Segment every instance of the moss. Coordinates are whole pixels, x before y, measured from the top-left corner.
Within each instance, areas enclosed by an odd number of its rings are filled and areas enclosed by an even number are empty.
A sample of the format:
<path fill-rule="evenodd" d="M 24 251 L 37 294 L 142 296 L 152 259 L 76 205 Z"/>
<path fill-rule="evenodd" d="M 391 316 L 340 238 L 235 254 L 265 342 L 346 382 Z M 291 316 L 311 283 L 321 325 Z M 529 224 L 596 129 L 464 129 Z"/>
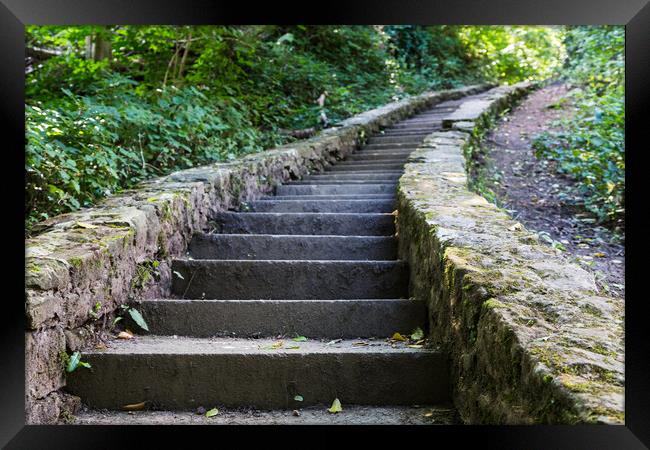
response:
<path fill-rule="evenodd" d="M 117 229 L 125 228 L 129 228 L 132 226 L 127 222 L 123 222 L 117 221 L 115 222 L 105 222 L 104 225 L 110 228 L 119 228 Z"/>
<path fill-rule="evenodd" d="M 77 257 L 70 257 L 68 260 L 68 261 L 74 268 L 79 269 L 81 266 L 83 262 L 83 261 L 81 258 Z"/>
<path fill-rule="evenodd" d="M 163 230 L 158 234 L 157 239 L 158 249 L 156 253 L 157 259 L 165 259 L 169 256 L 167 239 Z"/>
<path fill-rule="evenodd" d="M 589 415 L 591 420 L 597 420 L 599 416 L 602 417 L 607 417 L 617 422 L 624 423 L 625 421 L 625 415 L 624 411 L 616 410 L 609 408 L 601 407 L 597 407 L 592 410 Z"/>
<path fill-rule="evenodd" d="M 507 306 L 503 303 L 497 300 L 497 299 L 492 298 L 487 300 L 483 303 L 483 306 L 487 309 L 491 309 L 503 307 Z"/>

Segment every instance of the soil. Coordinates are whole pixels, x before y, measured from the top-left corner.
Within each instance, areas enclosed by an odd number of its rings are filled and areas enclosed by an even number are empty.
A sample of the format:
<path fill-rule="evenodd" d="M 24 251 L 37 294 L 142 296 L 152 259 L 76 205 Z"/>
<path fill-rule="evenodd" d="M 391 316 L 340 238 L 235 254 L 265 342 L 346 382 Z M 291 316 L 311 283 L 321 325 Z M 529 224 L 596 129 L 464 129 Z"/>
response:
<path fill-rule="evenodd" d="M 531 144 L 537 134 L 544 131 L 559 131 L 558 120 L 574 113 L 566 84 L 554 83 L 534 91 L 506 116 L 500 119 L 495 129 L 486 136 L 485 144 L 488 149 L 485 164 L 485 183 L 496 195 L 498 204 L 529 230 L 541 233 L 540 241 L 557 247 L 563 247 L 565 251 L 557 250 L 594 274 L 601 293 L 624 298 L 625 284 L 624 280 L 625 260 L 624 237 L 596 224 L 596 219 L 581 207 L 571 191 L 576 182 L 556 172 L 554 160 L 537 159 Z"/>

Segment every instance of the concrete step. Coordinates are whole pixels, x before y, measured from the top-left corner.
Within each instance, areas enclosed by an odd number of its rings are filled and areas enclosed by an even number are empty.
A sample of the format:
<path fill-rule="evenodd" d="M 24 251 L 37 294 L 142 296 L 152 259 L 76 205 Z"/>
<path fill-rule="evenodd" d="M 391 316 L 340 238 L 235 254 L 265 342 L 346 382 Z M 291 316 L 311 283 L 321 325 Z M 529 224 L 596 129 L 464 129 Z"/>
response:
<path fill-rule="evenodd" d="M 358 212 L 363 213 L 390 213 L 396 209 L 396 199 L 383 200 L 369 199 L 357 199 L 321 200 L 301 199 L 299 200 L 277 200 L 255 201 L 247 203 L 250 211 L 261 212 L 293 212 L 350 213 Z"/>
<path fill-rule="evenodd" d="M 419 144 L 415 143 L 384 143 L 380 144 L 368 144 L 363 147 L 364 150 L 373 150 L 392 149 L 390 150 L 399 149 L 413 149 L 417 148 Z"/>
<path fill-rule="evenodd" d="M 423 302 L 403 299 L 302 300 L 189 300 L 156 299 L 142 301 L 138 308 L 144 316 L 152 334 L 203 337 L 223 336 L 244 338 L 285 336 L 290 339 L 297 335 L 306 336 L 310 339 L 319 338 L 335 339 L 340 338 L 350 339 L 375 337 L 383 340 L 397 332 L 409 334 L 417 327 L 424 329 L 426 321 L 426 308 Z"/>
<path fill-rule="evenodd" d="M 382 171 L 403 170 L 404 166 L 404 162 L 400 161 L 396 163 L 371 162 L 363 161 L 351 161 L 345 164 L 342 163 L 326 168 L 326 171 L 331 172 L 361 171 L 370 171 L 374 172 L 378 171 Z"/>
<path fill-rule="evenodd" d="M 381 181 L 396 182 L 402 175 L 402 171 L 396 171 L 392 173 L 374 173 L 370 171 L 367 173 L 361 173 L 354 171 L 351 171 L 355 173 L 345 173 L 346 171 L 335 173 L 330 172 L 322 174 L 309 175 L 305 180 L 317 182 L 329 180 L 330 181 L 374 181 L 378 180 Z"/>
<path fill-rule="evenodd" d="M 276 340 L 254 340 L 219 338 L 205 339 L 200 338 L 147 336 L 125 341 L 113 341 L 107 350 L 84 352 L 84 360 L 93 365 L 91 370 L 77 370 L 67 376 L 67 391 L 81 397 L 86 405 L 92 408 L 120 409 L 125 405 L 146 401 L 155 409 L 194 409 L 200 406 L 242 407 L 250 406 L 262 409 L 305 407 L 311 405 L 330 405 L 335 397 L 345 404 L 376 405 L 408 405 L 444 402 L 449 400 L 449 380 L 446 355 L 439 351 L 409 348 L 404 345 L 393 347 L 384 341 L 375 345 L 359 346 L 348 340 L 331 345 L 317 341 L 300 342 L 284 341 L 283 348 L 273 349 Z M 293 400 L 296 395 L 303 396 L 303 403 Z M 287 349 L 292 344 L 300 348 Z"/>
<path fill-rule="evenodd" d="M 381 168 L 382 166 L 389 165 L 395 165 L 399 166 L 394 170 L 401 170 L 409 154 L 405 154 L 388 158 L 385 157 L 387 155 L 379 155 L 385 158 L 380 159 L 370 158 L 367 153 L 364 160 L 359 160 L 351 159 L 339 161 L 333 166 L 327 166 L 334 168 L 351 166 L 354 167 L 361 165 L 366 165 L 380 168 L 377 170 L 386 170 Z M 359 152 L 360 156 L 363 153 Z M 394 169 L 388 169 L 389 171 Z"/>
<path fill-rule="evenodd" d="M 433 131 L 433 126 L 428 128 L 424 127 L 423 128 L 419 128 L 399 129 L 389 128 L 380 132 L 375 136 L 418 136 L 425 137 Z"/>
<path fill-rule="evenodd" d="M 379 148 L 371 149 L 364 148 L 357 150 L 354 154 L 362 154 L 366 153 L 367 154 L 371 153 L 384 154 L 398 153 L 404 155 L 411 154 L 414 150 L 414 148 L 394 148 L 388 147 L 386 148 Z"/>
<path fill-rule="evenodd" d="M 404 261 L 354 261 L 260 260 L 253 261 L 239 260 L 204 260 L 174 259 L 172 263 L 172 271 L 176 272 L 172 277 L 172 293 L 180 298 L 197 299 L 338 299 L 378 298 L 408 298 L 408 267 Z"/>
<path fill-rule="evenodd" d="M 194 259 L 290 260 L 397 260 L 396 241 L 393 236 L 352 236 L 316 235 L 222 234 L 206 234 L 194 235 L 189 245 L 189 255 Z"/>
<path fill-rule="evenodd" d="M 427 120 L 418 122 L 403 122 L 393 125 L 392 128 L 394 130 L 420 130 L 422 129 L 433 130 L 433 131 L 441 129 L 441 122 L 443 115 L 441 115 L 441 118 L 435 121 L 431 121 Z"/>
<path fill-rule="evenodd" d="M 379 178 L 375 179 L 357 180 L 350 178 L 332 178 L 310 179 L 298 181 L 293 181 L 286 184 L 291 185 L 357 185 L 370 184 L 374 185 L 377 184 L 392 185 L 394 190 L 396 187 L 398 178 L 393 177 L 386 179 Z"/>
<path fill-rule="evenodd" d="M 376 162 L 384 161 L 399 162 L 404 163 L 412 152 L 411 151 L 405 152 L 371 152 L 359 151 L 359 152 L 349 155 L 345 161 L 341 161 L 339 164 L 348 161 L 378 161 Z"/>
<path fill-rule="evenodd" d="M 345 194 L 349 195 L 362 194 L 387 194 L 396 195 L 395 184 L 384 184 L 337 186 L 328 185 L 324 186 L 313 185 L 309 186 L 285 185 L 276 187 L 276 195 L 334 195 Z"/>
<path fill-rule="evenodd" d="M 390 214 L 327 213 L 234 213 L 220 213 L 213 221 L 213 226 L 217 232 L 232 234 L 271 234 L 294 235 L 344 235 L 387 236 L 393 235 L 395 231 L 394 216 Z M 323 186 L 312 186 L 321 188 Z"/>
<path fill-rule="evenodd" d="M 389 143 L 418 143 L 422 142 L 424 136 L 418 135 L 394 136 L 377 134 L 370 137 L 367 142 L 369 144 L 378 143 L 376 144 Z"/>
<path fill-rule="evenodd" d="M 456 411 L 451 404 L 403 406 L 368 406 L 343 404 L 343 413 L 331 414 L 326 411 L 329 405 L 302 408 L 296 401 L 295 409 L 299 410 L 298 416 L 293 413 L 293 409 L 264 410 L 245 408 L 246 409 L 219 408 L 219 415 L 208 418 L 193 411 L 154 411 L 150 410 L 133 412 L 83 409 L 75 417 L 74 425 L 457 425 L 461 424 Z"/>
<path fill-rule="evenodd" d="M 304 195 L 296 195 L 274 196 L 263 197 L 258 200 L 261 201 L 284 200 L 326 200 L 365 199 L 388 200 L 394 199 L 396 198 L 395 194 L 349 194 L 327 195 L 311 195 L 308 194 Z"/>

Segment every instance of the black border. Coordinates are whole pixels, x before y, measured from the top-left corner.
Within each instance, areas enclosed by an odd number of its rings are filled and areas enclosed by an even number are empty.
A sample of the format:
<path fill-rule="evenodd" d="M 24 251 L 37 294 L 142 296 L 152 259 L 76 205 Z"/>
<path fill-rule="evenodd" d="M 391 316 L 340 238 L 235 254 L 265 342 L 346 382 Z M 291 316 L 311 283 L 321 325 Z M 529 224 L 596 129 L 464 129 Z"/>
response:
<path fill-rule="evenodd" d="M 192 433 L 184 446 L 238 445 L 263 431 L 287 431 L 287 437 L 277 442 L 289 446 L 311 446 L 315 442 L 294 435 L 296 431 L 313 431 L 322 433 L 325 445 L 346 446 L 354 442 L 340 436 L 341 428 L 300 427 L 210 427 L 24 426 L 24 333 L 26 324 L 23 305 L 24 293 L 24 271 L 23 220 L 23 199 L 12 191 L 22 180 L 24 158 L 24 24 L 138 24 L 262 24 L 266 23 L 353 24 L 399 23 L 430 24 L 626 24 L 626 182 L 627 186 L 626 287 L 626 426 L 550 426 L 346 427 L 342 429 L 364 439 L 372 436 L 389 437 L 405 446 L 415 445 L 414 437 L 435 438 L 424 445 L 438 445 L 448 439 L 455 446 L 475 440 L 482 447 L 542 449 L 607 449 L 644 448 L 643 442 L 650 445 L 650 342 L 647 323 L 647 299 L 643 289 L 642 260 L 650 254 L 646 237 L 649 228 L 647 198 L 644 194 L 644 155 L 650 141 L 647 119 L 650 70 L 650 0 L 491 0 L 463 0 L 427 1 L 421 0 L 301 2 L 230 3 L 204 0 L 178 2 L 154 0 L 0 0 L 0 118 L 6 130 L 1 141 L 11 159 L 2 175 L 3 191 L 1 206 L 11 220 L 3 223 L 8 229 L 3 235 L 3 246 L 17 261 L 5 259 L 3 291 L 5 300 L 0 328 L 2 347 L 0 397 L 0 445 L 19 449 L 84 448 L 147 448 L 171 442 L 179 430 Z M 237 443 L 227 442 L 224 437 L 240 430 Z M 17 271 L 15 278 L 7 276 L 7 266 Z"/>

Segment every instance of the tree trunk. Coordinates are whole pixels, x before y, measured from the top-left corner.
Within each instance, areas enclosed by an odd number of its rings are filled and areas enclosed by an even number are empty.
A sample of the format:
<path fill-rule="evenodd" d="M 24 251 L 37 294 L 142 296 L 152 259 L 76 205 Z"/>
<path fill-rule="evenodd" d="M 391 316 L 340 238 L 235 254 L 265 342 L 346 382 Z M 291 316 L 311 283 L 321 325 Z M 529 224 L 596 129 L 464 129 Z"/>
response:
<path fill-rule="evenodd" d="M 112 48 L 111 41 L 98 34 L 94 34 L 92 35 L 86 36 L 86 50 L 85 54 L 87 59 L 92 59 L 96 61 L 106 59 L 110 60 L 112 56 Z"/>

